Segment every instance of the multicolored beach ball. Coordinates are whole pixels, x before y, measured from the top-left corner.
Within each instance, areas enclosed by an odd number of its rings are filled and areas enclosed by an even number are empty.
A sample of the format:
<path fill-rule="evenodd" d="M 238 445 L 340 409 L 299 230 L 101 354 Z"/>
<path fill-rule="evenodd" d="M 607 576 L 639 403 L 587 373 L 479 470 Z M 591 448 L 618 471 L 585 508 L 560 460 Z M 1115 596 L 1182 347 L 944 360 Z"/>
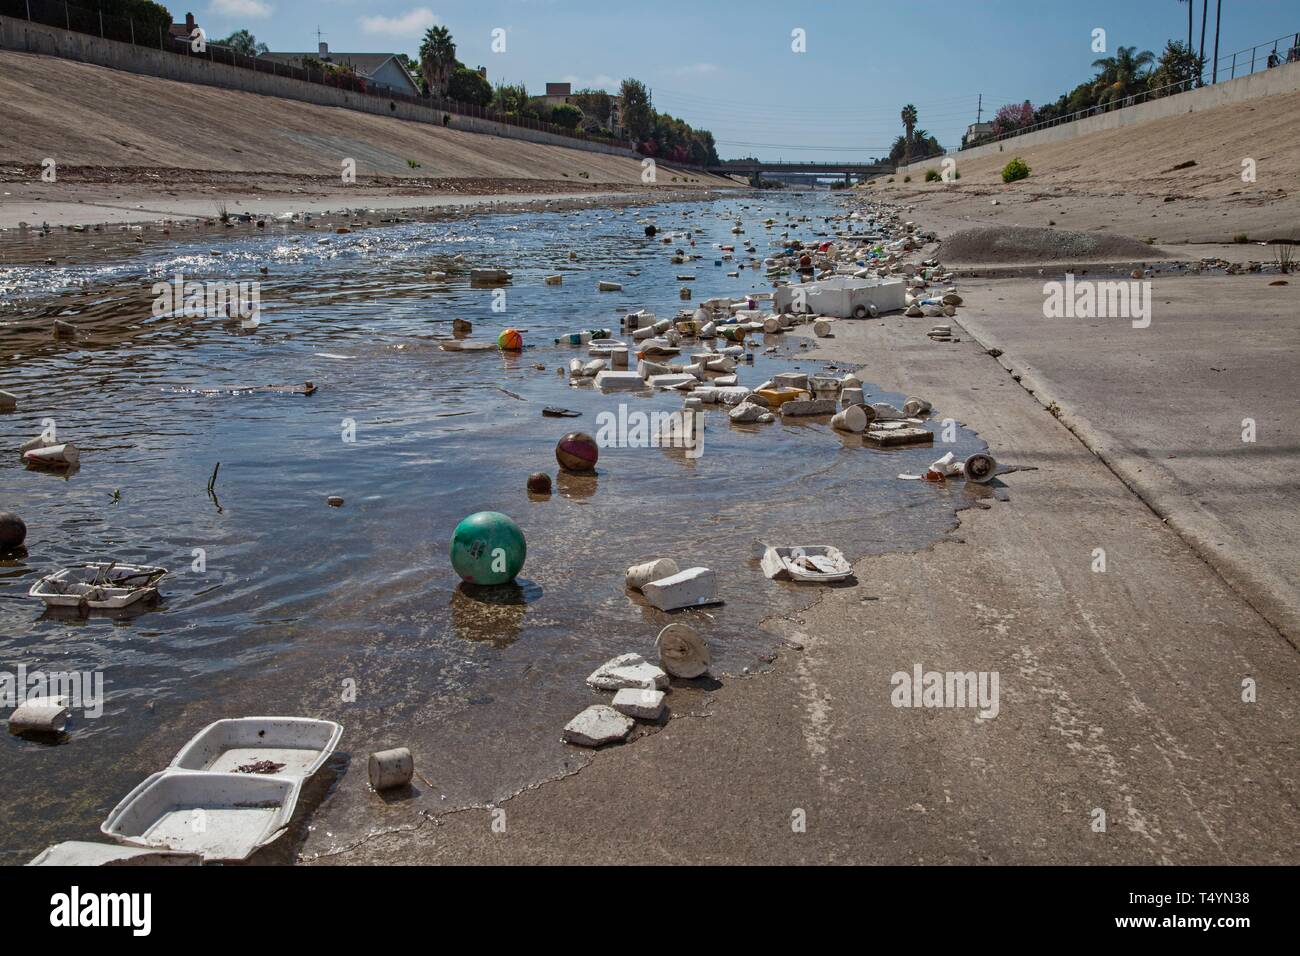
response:
<path fill-rule="evenodd" d="M 558 442 L 555 450 L 556 458 L 560 466 L 566 470 L 576 472 L 589 472 L 594 470 L 598 459 L 599 451 L 597 443 L 590 435 L 580 432 L 574 432 L 566 435 Z"/>
<path fill-rule="evenodd" d="M 523 347 L 523 341 L 521 333 L 517 329 L 510 328 L 501 332 L 498 337 L 498 346 L 500 350 L 507 351 L 521 351 Z"/>

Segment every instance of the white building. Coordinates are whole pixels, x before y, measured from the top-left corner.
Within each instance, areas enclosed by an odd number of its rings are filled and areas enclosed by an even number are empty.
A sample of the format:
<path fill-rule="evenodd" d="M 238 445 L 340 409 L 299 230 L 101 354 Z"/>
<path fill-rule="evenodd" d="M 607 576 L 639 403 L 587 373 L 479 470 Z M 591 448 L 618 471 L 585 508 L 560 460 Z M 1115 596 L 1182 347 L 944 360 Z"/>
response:
<path fill-rule="evenodd" d="M 314 57 L 326 63 L 349 68 L 365 80 L 369 90 L 386 89 L 411 95 L 420 95 L 420 89 L 394 53 L 331 53 L 326 42 L 320 42 L 318 53 L 264 53 L 260 58 L 302 68 L 304 58 Z"/>

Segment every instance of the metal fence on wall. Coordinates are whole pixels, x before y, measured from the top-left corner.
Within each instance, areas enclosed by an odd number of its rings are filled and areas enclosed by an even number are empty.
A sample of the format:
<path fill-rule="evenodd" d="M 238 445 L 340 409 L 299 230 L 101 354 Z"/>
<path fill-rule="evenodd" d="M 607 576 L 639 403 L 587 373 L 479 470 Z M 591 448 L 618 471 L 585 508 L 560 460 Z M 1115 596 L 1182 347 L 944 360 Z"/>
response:
<path fill-rule="evenodd" d="M 1275 50 L 1281 63 L 1300 61 L 1300 31 L 1220 57 L 1205 66 L 1200 76 L 1128 96 L 1107 103 L 1043 121 L 997 135 L 985 135 L 962 145 L 959 149 L 967 149 L 1020 136 L 1157 99 L 1249 75 L 1260 70 L 1271 68 L 1270 57 Z"/>
<path fill-rule="evenodd" d="M 436 96 L 420 96 L 382 86 L 377 87 L 350 71 L 330 72 L 307 69 L 260 57 L 248 56 L 207 40 L 204 52 L 196 52 L 189 37 L 174 37 L 165 25 L 105 15 L 100 10 L 69 3 L 64 0 L 0 0 L 0 14 L 14 18 L 207 61 L 317 84 L 373 97 L 393 103 L 400 102 L 456 115 L 476 118 L 577 140 L 599 143 L 614 147 L 634 149 L 633 143 L 531 119 L 502 114 L 483 107 Z"/>

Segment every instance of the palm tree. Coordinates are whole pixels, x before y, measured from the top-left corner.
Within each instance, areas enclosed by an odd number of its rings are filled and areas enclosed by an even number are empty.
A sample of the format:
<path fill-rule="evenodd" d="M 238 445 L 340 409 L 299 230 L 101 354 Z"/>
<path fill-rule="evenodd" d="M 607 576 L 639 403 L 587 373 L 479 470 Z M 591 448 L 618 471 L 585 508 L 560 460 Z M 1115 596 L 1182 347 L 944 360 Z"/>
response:
<path fill-rule="evenodd" d="M 1216 28 L 1214 42 L 1214 59 L 1212 69 L 1212 83 L 1217 83 L 1217 67 L 1219 55 L 1219 43 L 1221 19 L 1221 12 L 1222 0 L 1217 0 L 1216 5 Z"/>
<path fill-rule="evenodd" d="M 917 107 L 908 103 L 901 111 L 900 116 L 905 128 L 905 138 L 906 144 L 904 156 L 904 165 L 910 164 L 914 129 L 918 119 Z"/>
<path fill-rule="evenodd" d="M 1202 21 L 1200 34 L 1199 55 L 1202 61 L 1204 60 L 1206 26 L 1208 15 L 1208 0 L 1203 0 Z"/>
<path fill-rule="evenodd" d="M 452 68 L 456 61 L 456 47 L 448 29 L 442 25 L 427 29 L 419 49 L 420 67 L 426 83 L 430 91 L 434 91 L 444 96 Z"/>
<path fill-rule="evenodd" d="M 1098 105 L 1104 105 L 1130 95 L 1145 77 L 1144 71 L 1155 62 L 1155 55 L 1150 51 L 1137 52 L 1136 46 L 1125 47 L 1119 46 L 1114 57 L 1099 58 L 1091 65 L 1100 71 L 1096 84 L 1099 89 Z"/>
<path fill-rule="evenodd" d="M 1188 39 L 1187 44 L 1189 51 L 1192 47 L 1193 39 L 1193 18 L 1194 0 L 1179 0 L 1180 3 L 1185 3 L 1188 7 Z"/>

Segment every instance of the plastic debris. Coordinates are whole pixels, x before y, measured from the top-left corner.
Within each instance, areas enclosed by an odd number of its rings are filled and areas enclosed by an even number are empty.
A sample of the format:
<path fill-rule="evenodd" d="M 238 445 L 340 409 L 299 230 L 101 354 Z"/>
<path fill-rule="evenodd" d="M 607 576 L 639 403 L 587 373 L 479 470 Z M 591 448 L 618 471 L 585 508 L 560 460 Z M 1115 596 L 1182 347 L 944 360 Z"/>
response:
<path fill-rule="evenodd" d="M 648 601 L 659 610 L 666 611 L 717 603 L 721 603 L 716 592 L 716 577 L 713 571 L 703 567 L 693 567 L 659 580 L 643 585 L 642 592 Z"/>
<path fill-rule="evenodd" d="M 413 757 L 409 749 L 402 747 L 371 753 L 368 760 L 368 775 L 370 786 L 378 792 L 408 785 L 413 777 L 414 771 Z"/>
<path fill-rule="evenodd" d="M 663 628 L 656 637 L 660 666 L 672 676 L 685 679 L 694 679 L 708 673 L 711 663 L 711 659 L 707 643 L 701 635 L 688 625 L 680 623 L 672 623 Z"/>
<path fill-rule="evenodd" d="M 585 709 L 573 718 L 563 729 L 562 735 L 563 741 L 580 746 L 595 747 L 624 740 L 632 730 L 634 723 L 632 719 L 620 713 L 611 706 L 603 704 L 595 704 Z"/>

